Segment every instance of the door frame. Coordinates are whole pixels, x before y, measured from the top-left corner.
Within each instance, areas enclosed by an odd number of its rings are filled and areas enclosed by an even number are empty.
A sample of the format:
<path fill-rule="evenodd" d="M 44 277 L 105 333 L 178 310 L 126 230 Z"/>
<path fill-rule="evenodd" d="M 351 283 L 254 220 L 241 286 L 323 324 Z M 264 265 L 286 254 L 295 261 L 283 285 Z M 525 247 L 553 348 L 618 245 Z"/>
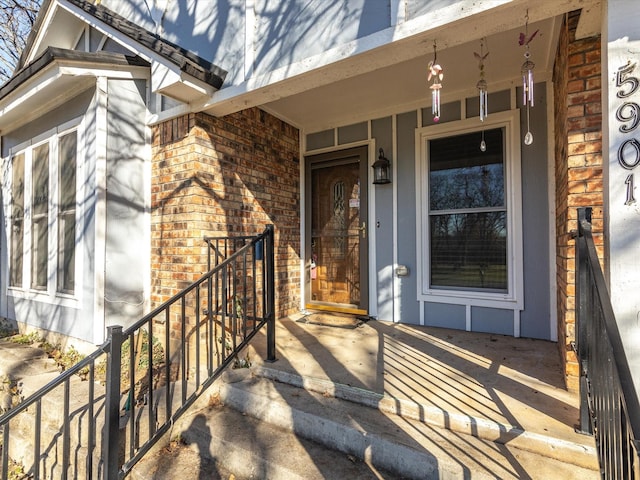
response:
<path fill-rule="evenodd" d="M 364 315 L 369 315 L 369 297 L 370 293 L 369 270 L 370 265 L 369 248 L 369 238 L 373 232 L 369 224 L 369 154 L 370 146 L 366 144 L 342 149 L 304 155 L 304 212 L 303 243 L 304 247 L 303 270 L 303 308 Z M 366 222 L 366 234 L 365 238 L 360 237 L 360 305 L 356 308 L 345 304 L 313 303 L 311 299 L 311 229 L 312 191 L 311 184 L 312 166 L 316 164 L 341 160 L 359 155 L 360 191 L 360 222 Z"/>

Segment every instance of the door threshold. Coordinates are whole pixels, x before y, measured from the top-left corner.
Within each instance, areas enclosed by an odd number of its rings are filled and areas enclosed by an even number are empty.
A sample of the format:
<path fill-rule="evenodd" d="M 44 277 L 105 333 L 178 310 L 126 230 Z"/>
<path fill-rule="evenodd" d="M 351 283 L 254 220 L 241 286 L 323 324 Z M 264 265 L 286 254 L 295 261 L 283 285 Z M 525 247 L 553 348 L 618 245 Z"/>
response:
<path fill-rule="evenodd" d="M 368 315 L 367 310 L 360 309 L 352 307 L 341 306 L 337 305 L 315 304 L 306 304 L 304 309 L 311 310 L 322 311 L 329 312 L 351 314 L 356 315 Z"/>

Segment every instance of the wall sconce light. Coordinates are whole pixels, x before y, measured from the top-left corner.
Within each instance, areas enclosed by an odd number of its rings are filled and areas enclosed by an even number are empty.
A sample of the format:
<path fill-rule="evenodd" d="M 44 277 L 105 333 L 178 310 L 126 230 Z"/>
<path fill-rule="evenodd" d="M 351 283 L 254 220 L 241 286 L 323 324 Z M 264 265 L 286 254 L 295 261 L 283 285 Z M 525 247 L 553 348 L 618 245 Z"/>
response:
<path fill-rule="evenodd" d="M 381 147 L 379 150 L 379 156 L 377 161 L 373 163 L 372 167 L 374 170 L 374 179 L 373 184 L 386 184 L 391 183 L 390 176 L 390 161 L 384 157 L 384 152 Z"/>

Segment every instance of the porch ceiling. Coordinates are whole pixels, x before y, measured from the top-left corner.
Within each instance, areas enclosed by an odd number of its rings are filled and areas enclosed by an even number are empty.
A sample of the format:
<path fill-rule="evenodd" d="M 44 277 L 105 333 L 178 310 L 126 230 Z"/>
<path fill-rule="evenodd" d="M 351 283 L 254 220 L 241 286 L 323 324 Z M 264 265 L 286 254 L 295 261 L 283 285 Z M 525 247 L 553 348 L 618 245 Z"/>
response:
<path fill-rule="evenodd" d="M 427 78 L 427 65 L 433 58 L 434 37 L 438 47 L 437 59 L 444 69 L 442 103 L 477 94 L 476 83 L 479 78 L 479 66 L 473 52 L 480 53 L 480 40 L 486 38 L 484 51 L 490 53 L 485 62 L 485 76 L 490 92 L 500 91 L 520 83 L 520 68 L 524 60 L 525 47 L 518 45 L 519 34 L 524 31 L 524 8 L 520 17 L 501 15 L 489 15 L 437 32 L 425 32 L 399 45 L 393 45 L 363 54 L 378 68 L 362 68 L 363 59 L 354 57 L 315 74 L 336 79 L 319 86 L 316 79 L 314 87 L 264 104 L 263 108 L 307 132 L 312 132 L 431 105 L 431 92 Z M 539 29 L 538 35 L 530 43 L 531 59 L 536 65 L 534 78 L 538 81 L 550 79 L 563 15 L 556 10 L 549 10 L 542 6 L 528 14 L 537 21 L 529 23 L 529 35 Z M 552 5 L 569 10 L 583 7 L 583 16 L 600 18 L 600 4 L 596 2 L 581 2 L 573 8 L 568 1 Z M 367 73 L 353 75 L 336 73 L 353 71 L 359 68 Z M 407 54 L 408 48 L 415 55 Z M 462 34 L 462 38 L 453 37 Z"/>
<path fill-rule="evenodd" d="M 271 102 L 263 106 L 267 110 L 308 132 L 321 130 L 407 110 L 431 105 L 431 92 L 427 78 L 427 65 L 433 58 L 433 39 L 423 39 L 421 51 L 429 52 L 395 64 L 392 52 L 380 54 L 389 56 L 387 65 L 367 73 L 346 78 Z M 437 59 L 444 69 L 443 87 L 441 91 L 443 103 L 459 98 L 463 95 L 475 95 L 477 91 L 475 85 L 479 78 L 479 66 L 473 52 L 480 53 L 480 38 L 473 41 L 446 48 L 446 44 L 438 42 Z M 490 92 L 502 90 L 520 82 L 520 69 L 524 59 L 525 48 L 518 44 L 519 33 L 525 31 L 523 26 L 486 37 L 484 52 L 490 52 L 485 61 L 485 76 Z M 539 33 L 530 44 L 531 58 L 536 64 L 534 72 L 537 82 L 549 78 L 552 71 L 562 17 L 553 17 L 529 25 L 529 35 L 539 29 Z"/>

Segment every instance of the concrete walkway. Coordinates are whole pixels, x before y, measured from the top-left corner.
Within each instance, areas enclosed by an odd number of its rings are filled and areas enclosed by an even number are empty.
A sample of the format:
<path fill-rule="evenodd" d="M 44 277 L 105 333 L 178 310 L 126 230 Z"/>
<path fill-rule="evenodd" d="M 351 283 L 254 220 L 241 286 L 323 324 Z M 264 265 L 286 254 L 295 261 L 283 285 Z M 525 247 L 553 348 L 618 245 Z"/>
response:
<path fill-rule="evenodd" d="M 578 396 L 564 389 L 558 350 L 555 343 L 537 340 L 371 321 L 354 329 L 330 327 L 301 323 L 294 317 L 277 321 L 277 359 L 276 363 L 263 363 L 266 356 L 266 339 L 262 331 L 253 342 L 249 354 L 255 373 L 288 383 L 295 383 L 300 377 L 306 388 L 339 396 L 358 395 L 360 401 L 367 398 L 380 409 L 454 431 L 512 446 L 592 469 L 597 468 L 593 438 L 575 433 L 574 429 L 579 419 Z"/>
<path fill-rule="evenodd" d="M 450 478 L 555 478 L 585 479 L 598 477 L 593 438 L 574 433 L 578 417 L 578 395 L 564 391 L 557 345 L 549 342 L 371 321 L 353 329 L 348 329 L 301 323 L 294 317 L 277 321 L 277 362 L 266 364 L 266 341 L 264 328 L 255 338 L 247 351 L 253 367 L 227 372 L 229 377 L 240 375 L 243 381 L 219 382 L 213 387 L 226 392 L 222 398 L 228 406 L 242 411 L 232 400 L 255 402 L 265 414 L 296 420 L 325 437 L 327 428 L 336 431 L 336 437 L 370 441 L 369 454 L 374 457 L 392 453 L 404 464 L 426 465 L 424 458 L 432 456 L 441 473 L 451 466 L 462 469 L 461 477 L 452 474 Z M 40 350 L 10 343 L 0 340 L 0 355 L 5 373 L 24 382 L 23 394 L 28 394 L 57 375 L 55 366 Z M 238 449 L 221 436 L 217 410 L 200 406 L 182 420 L 186 425 L 183 436 L 196 446 L 200 446 L 202 433 L 188 423 L 205 415 L 210 436 L 223 440 L 221 458 Z M 367 466 L 327 449 L 324 456 L 317 452 L 308 462 L 317 469 L 321 459 L 343 471 L 351 464 L 358 468 Z M 304 459 L 316 448 L 302 443 L 301 453 L 295 454 L 293 445 L 300 441 L 290 435 L 283 437 L 289 447 L 277 450 L 285 456 L 284 463 L 290 473 L 292 458 Z M 193 471 L 197 478 L 213 478 L 204 467 L 195 469 L 193 455 L 171 459 L 171 465 Z M 227 434 L 238 434 L 240 422 L 249 421 L 248 416 L 227 413 L 231 423 Z M 260 432 L 270 427 L 264 423 L 247 425 L 248 432 Z M 336 478 L 326 466 L 318 470 L 317 478 Z M 268 446 L 278 437 L 275 430 L 263 434 Z M 158 468 L 158 459 L 167 453 L 160 451 L 160 456 L 148 458 L 147 464 Z M 252 475 L 246 478 L 293 478 L 287 473 L 281 477 Z M 240 435 L 243 441 L 254 439 L 255 434 Z M 305 469 L 300 478 L 314 478 Z M 140 478 L 164 478 L 155 473 Z M 362 405 L 380 410 L 380 416 Z M 308 393 L 289 386 L 304 386 Z M 240 463 L 249 463 L 244 452 Z M 202 402 L 208 402 L 211 394 L 202 397 Z M 204 466 L 207 460 L 201 451 L 201 461 Z M 396 478 L 381 474 L 376 478 Z"/>

